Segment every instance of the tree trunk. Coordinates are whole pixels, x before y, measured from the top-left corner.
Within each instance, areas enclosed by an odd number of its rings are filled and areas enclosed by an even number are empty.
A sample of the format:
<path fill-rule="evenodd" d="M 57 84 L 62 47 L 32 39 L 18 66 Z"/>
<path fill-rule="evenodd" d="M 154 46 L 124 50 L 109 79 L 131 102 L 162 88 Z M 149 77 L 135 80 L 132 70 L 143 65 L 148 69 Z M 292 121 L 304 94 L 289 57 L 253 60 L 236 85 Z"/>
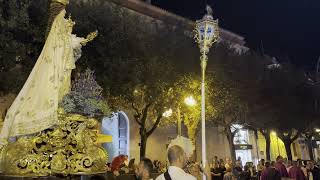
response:
<path fill-rule="evenodd" d="M 141 135 L 140 139 L 141 137 L 140 150 L 140 159 L 144 158 L 146 154 L 146 148 L 148 137 L 147 135 L 142 135 L 141 133 L 140 137 Z"/>
<path fill-rule="evenodd" d="M 256 129 L 254 129 L 255 142 L 257 159 L 259 160 L 260 158 L 260 156 L 258 144 L 258 130 Z"/>
<path fill-rule="evenodd" d="M 265 151 L 266 153 L 266 157 L 267 161 L 270 161 L 271 160 L 270 149 L 271 143 L 270 134 L 269 133 L 265 135 L 264 135 L 266 142 L 266 147 Z"/>
<path fill-rule="evenodd" d="M 234 136 L 232 132 L 231 131 L 230 127 L 226 127 L 225 130 L 226 128 L 226 133 L 229 144 L 231 159 L 234 164 L 236 162 L 236 158 L 235 147 L 233 140 L 234 140 Z"/>
<path fill-rule="evenodd" d="M 285 146 L 286 152 L 288 159 L 288 160 L 292 160 L 291 144 L 291 142 L 287 140 L 284 140 L 283 142 Z"/>
<path fill-rule="evenodd" d="M 307 137 L 307 142 L 308 148 L 310 159 L 310 160 L 314 160 L 313 146 L 312 141 L 312 135 L 311 137 Z"/>
<path fill-rule="evenodd" d="M 290 131 L 286 132 L 282 132 L 280 131 L 278 136 L 283 142 L 285 146 L 286 152 L 288 159 L 288 160 L 292 160 L 292 157 L 291 144 L 300 136 L 301 132 L 296 132 L 295 134 L 294 130 L 291 129 Z"/>
<path fill-rule="evenodd" d="M 271 159 L 270 149 L 271 143 L 270 134 L 270 130 L 260 130 L 261 134 L 264 136 L 266 143 L 266 147 L 265 151 L 266 155 L 266 158 L 269 162 Z"/>
<path fill-rule="evenodd" d="M 140 142 L 140 159 L 144 158 L 146 154 L 146 148 L 148 136 L 146 130 L 145 126 L 146 125 L 142 124 L 139 131 L 141 141 Z"/>

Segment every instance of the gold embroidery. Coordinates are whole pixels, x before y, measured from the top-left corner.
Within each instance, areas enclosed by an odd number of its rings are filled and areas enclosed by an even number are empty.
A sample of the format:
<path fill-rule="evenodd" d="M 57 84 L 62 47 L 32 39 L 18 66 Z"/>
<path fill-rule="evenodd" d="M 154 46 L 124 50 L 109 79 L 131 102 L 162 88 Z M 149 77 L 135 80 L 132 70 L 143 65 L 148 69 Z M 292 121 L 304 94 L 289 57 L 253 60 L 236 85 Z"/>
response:
<path fill-rule="evenodd" d="M 54 83 L 55 78 L 53 74 L 52 76 L 49 77 L 49 81 L 52 83 Z"/>
<path fill-rule="evenodd" d="M 46 63 L 51 63 L 52 62 L 52 58 L 48 56 L 45 56 L 44 58 Z"/>
<path fill-rule="evenodd" d="M 52 127 L 33 136 L 28 137 L 24 136 L 18 138 L 16 142 L 10 143 L 4 147 L 4 151 L 8 156 L 2 160 L 4 166 L 3 169 L 8 175 L 30 176 L 41 175 L 45 176 L 57 173 L 62 174 L 78 174 L 96 173 L 104 170 L 105 163 L 108 156 L 106 151 L 101 146 L 97 144 L 98 133 L 97 135 L 98 122 L 94 119 L 89 119 L 83 116 L 75 115 L 59 114 L 59 120 L 56 126 Z M 18 124 L 16 129 L 19 133 L 23 133 L 22 130 L 25 124 Z M 55 116 L 51 116 L 47 118 L 52 121 Z M 34 126 L 44 125 L 40 123 Z M 46 121 L 40 121 L 45 124 L 46 124 Z"/>
<path fill-rule="evenodd" d="M 32 118 L 36 115 L 35 114 L 34 110 L 30 110 L 32 111 L 28 111 L 26 115 L 30 117 L 31 118 Z"/>
<path fill-rule="evenodd" d="M 18 115 L 20 113 L 19 109 L 15 114 L 16 115 Z"/>
<path fill-rule="evenodd" d="M 31 84 L 31 88 L 34 88 L 35 86 L 35 80 L 32 80 Z"/>

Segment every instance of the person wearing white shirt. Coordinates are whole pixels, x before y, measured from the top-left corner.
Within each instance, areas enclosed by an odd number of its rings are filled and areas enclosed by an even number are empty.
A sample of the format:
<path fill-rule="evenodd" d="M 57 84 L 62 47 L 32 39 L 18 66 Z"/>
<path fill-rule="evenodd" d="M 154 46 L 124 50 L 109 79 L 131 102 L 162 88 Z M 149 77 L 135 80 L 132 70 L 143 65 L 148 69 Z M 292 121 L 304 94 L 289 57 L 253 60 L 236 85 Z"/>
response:
<path fill-rule="evenodd" d="M 197 180 L 195 177 L 185 172 L 183 169 L 185 167 L 187 160 L 184 150 L 179 146 L 175 145 L 168 149 L 168 158 L 170 165 L 168 168 L 167 172 L 164 173 L 157 177 L 156 180 Z M 206 166 L 209 168 L 206 168 L 206 172 L 209 170 L 209 173 L 207 173 L 205 174 L 209 174 L 209 176 L 207 176 L 207 180 L 211 180 L 210 171 L 209 166 Z"/>

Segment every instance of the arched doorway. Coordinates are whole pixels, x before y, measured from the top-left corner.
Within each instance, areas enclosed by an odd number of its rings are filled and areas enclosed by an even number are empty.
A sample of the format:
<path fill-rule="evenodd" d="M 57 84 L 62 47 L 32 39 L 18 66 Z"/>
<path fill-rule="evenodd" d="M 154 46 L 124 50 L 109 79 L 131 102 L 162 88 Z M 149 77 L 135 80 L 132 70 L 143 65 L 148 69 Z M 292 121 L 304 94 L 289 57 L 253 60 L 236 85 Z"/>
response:
<path fill-rule="evenodd" d="M 107 117 L 103 119 L 102 124 L 102 133 L 107 135 L 111 135 L 113 140 L 112 143 L 107 143 L 103 144 L 103 147 L 107 150 L 109 157 L 108 161 L 111 162 L 113 158 L 121 154 L 128 155 L 129 159 L 130 157 L 130 148 L 129 150 L 130 144 L 130 133 L 129 128 L 130 130 L 129 120 L 127 116 L 123 111 L 120 111 L 116 113 L 113 113 L 111 117 Z"/>

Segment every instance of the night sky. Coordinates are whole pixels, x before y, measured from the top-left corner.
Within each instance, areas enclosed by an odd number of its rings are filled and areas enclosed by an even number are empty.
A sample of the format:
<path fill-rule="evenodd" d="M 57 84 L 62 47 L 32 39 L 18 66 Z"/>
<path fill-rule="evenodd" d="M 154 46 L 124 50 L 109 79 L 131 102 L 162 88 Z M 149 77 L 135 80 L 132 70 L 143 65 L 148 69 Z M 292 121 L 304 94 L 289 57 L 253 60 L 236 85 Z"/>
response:
<path fill-rule="evenodd" d="M 315 64 L 320 54 L 320 0 L 206 0 L 152 0 L 153 4 L 169 11 L 193 20 L 201 18 L 205 13 L 205 4 L 208 3 L 213 9 L 215 18 L 219 18 L 219 25 L 224 28 L 245 37 L 248 47 L 257 51 L 262 52 L 262 48 L 265 54 L 276 57 L 280 61 L 289 61 L 299 66 L 309 69 L 314 69 Z"/>

